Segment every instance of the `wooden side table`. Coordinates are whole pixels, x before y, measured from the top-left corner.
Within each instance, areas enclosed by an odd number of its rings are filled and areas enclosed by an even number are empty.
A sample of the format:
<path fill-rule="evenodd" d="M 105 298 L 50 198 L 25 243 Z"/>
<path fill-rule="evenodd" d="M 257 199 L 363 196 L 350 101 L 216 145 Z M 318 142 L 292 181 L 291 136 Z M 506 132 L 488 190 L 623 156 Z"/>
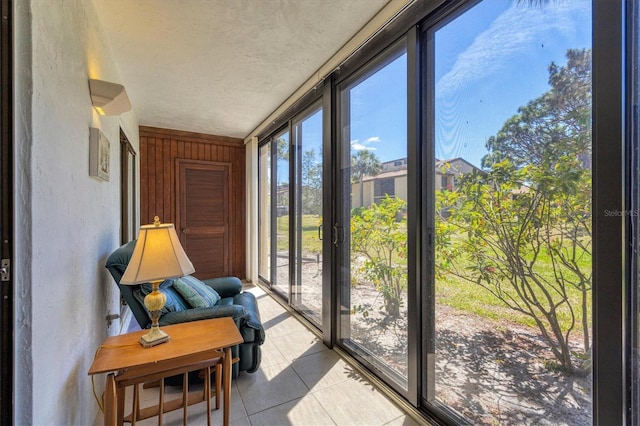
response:
<path fill-rule="evenodd" d="M 222 364 L 223 388 L 223 423 L 228 426 L 231 391 L 231 347 L 244 341 L 232 318 L 226 317 L 178 324 L 162 327 L 171 337 L 171 341 L 149 348 L 143 348 L 138 342 L 141 335 L 145 334 L 147 330 L 140 331 L 107 338 L 99 348 L 88 375 L 108 373 L 104 397 L 104 420 L 106 425 L 123 424 L 125 387 L 135 385 L 134 392 L 137 394 L 138 384 L 196 370 L 205 369 L 209 372 L 211 367 Z M 159 405 L 142 410 L 147 417 L 157 414 L 161 425 L 163 412 L 181 408 L 185 410 L 184 420 L 186 423 L 186 406 L 202 400 L 190 401 L 185 395 L 179 404 L 169 402 L 164 407 L 163 392 L 161 392 Z M 210 421 L 210 388 L 207 396 L 208 424 Z M 209 386 L 208 376 L 205 382 L 205 395 Z M 135 405 L 137 395 L 134 398 L 134 417 L 138 409 Z"/>

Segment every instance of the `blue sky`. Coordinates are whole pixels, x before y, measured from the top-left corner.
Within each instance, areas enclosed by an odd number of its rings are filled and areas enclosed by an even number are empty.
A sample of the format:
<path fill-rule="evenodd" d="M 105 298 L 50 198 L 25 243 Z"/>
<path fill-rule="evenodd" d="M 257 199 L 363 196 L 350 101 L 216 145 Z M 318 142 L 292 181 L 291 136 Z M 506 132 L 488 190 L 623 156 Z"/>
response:
<path fill-rule="evenodd" d="M 567 48 L 591 48 L 591 0 L 551 0 L 543 6 L 531 6 L 520 4 L 514 0 L 485 0 L 455 19 L 442 25 L 433 32 L 435 51 L 434 69 L 436 82 L 435 115 L 436 156 L 441 159 L 461 157 L 478 166 L 485 151 L 485 141 L 499 131 L 505 121 L 517 112 L 518 107 L 548 91 L 548 67 L 550 63 L 565 64 Z M 348 137 L 351 142 L 351 153 L 364 148 L 373 150 L 382 162 L 406 156 L 406 56 L 402 56 L 366 80 L 351 89 L 351 119 Z"/>

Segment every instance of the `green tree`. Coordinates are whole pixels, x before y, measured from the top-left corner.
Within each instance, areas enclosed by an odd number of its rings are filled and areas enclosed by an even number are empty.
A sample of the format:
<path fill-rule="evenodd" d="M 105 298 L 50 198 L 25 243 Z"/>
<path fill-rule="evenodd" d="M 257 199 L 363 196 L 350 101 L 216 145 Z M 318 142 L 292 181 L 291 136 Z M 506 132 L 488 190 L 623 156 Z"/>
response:
<path fill-rule="evenodd" d="M 533 164 L 518 169 L 508 160 L 498 163 L 488 172 L 471 175 L 462 179 L 459 192 L 442 191 L 437 195 L 438 211 L 447 210 L 452 213 L 446 220 L 443 216 L 437 220 L 438 271 L 441 276 L 449 275 L 483 287 L 510 308 L 529 317 L 534 321 L 558 362 L 565 371 L 575 373 L 588 371 L 588 364 L 576 364 L 572 358 L 571 337 L 577 326 L 581 326 L 585 338 L 579 359 L 589 358 L 588 304 L 591 281 L 590 263 L 591 255 L 590 187 L 591 182 L 588 170 L 581 168 L 576 160 L 565 156 L 559 160 L 556 176 L 549 176 L 549 172 Z M 554 179 L 562 181 L 562 186 L 542 186 L 539 182 Z M 575 295 L 580 295 L 578 304 Z"/>
<path fill-rule="evenodd" d="M 570 49 L 566 53 L 567 65 L 561 67 L 554 63 L 549 66 L 549 82 L 551 89 L 540 97 L 531 101 L 525 106 L 519 108 L 518 113 L 509 119 L 498 133 L 487 141 L 488 154 L 482 160 L 482 168 L 490 168 L 495 163 L 508 159 L 517 167 L 533 164 L 549 169 L 553 168 L 556 161 L 565 155 L 578 158 L 590 169 L 591 146 L 591 51 Z"/>
<path fill-rule="evenodd" d="M 377 204 L 373 204 L 367 208 L 354 209 L 350 225 L 351 251 L 356 256 L 361 255 L 365 259 L 354 272 L 358 276 L 374 284 L 377 290 L 383 295 L 385 313 L 393 317 L 399 317 L 402 303 L 402 294 L 406 291 L 407 281 L 407 246 L 406 219 L 396 220 L 407 205 L 404 200 L 387 196 Z"/>
<path fill-rule="evenodd" d="M 309 214 L 322 215 L 322 158 L 317 160 L 315 150 L 312 148 L 303 153 L 301 169 L 302 190 L 302 214 Z"/>
<path fill-rule="evenodd" d="M 288 168 L 289 164 L 289 147 L 288 140 L 281 136 L 274 141 L 276 145 L 276 153 L 277 177 L 276 200 L 277 206 L 289 206 L 289 182 L 288 180 L 289 172 Z"/>
<path fill-rule="evenodd" d="M 289 147 L 288 140 L 281 136 L 281 137 L 277 138 L 274 142 L 276 145 L 276 155 L 279 161 L 280 160 L 288 160 L 289 158 Z"/>
<path fill-rule="evenodd" d="M 351 179 L 352 183 L 359 182 L 360 192 L 360 207 L 364 207 L 363 186 L 363 178 L 366 176 L 375 176 L 380 172 L 381 164 L 378 158 L 372 151 L 365 149 L 357 151 L 357 154 L 352 155 L 351 164 Z"/>
<path fill-rule="evenodd" d="M 471 174 L 462 178 L 457 192 L 443 191 L 436 195 L 437 212 L 451 212 L 449 217 L 441 216 L 436 220 L 438 253 L 436 271 L 443 278 L 452 276 L 481 286 L 510 308 L 532 319 L 562 368 L 569 373 L 584 373 L 589 371 L 590 348 L 589 311 L 592 281 L 591 272 L 591 204 L 590 51 L 569 49 L 567 66 L 562 67 L 552 64 L 549 68 L 551 90 L 519 110 L 487 144 L 488 154 L 483 160 L 484 172 Z M 584 336 L 580 353 L 572 353 L 571 338 L 578 326 Z"/>

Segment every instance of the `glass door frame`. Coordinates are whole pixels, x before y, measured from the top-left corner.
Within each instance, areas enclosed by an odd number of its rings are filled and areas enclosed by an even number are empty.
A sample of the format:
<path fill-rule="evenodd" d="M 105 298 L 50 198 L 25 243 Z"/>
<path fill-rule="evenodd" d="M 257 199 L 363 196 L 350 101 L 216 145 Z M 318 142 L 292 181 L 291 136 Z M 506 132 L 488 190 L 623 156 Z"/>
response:
<path fill-rule="evenodd" d="M 288 133 L 289 135 L 288 147 L 289 151 L 289 158 L 291 151 L 291 129 L 288 123 L 279 127 L 264 138 L 259 141 L 258 146 L 258 154 L 264 145 L 269 144 L 269 154 L 270 163 L 269 178 L 270 192 L 269 196 L 270 200 L 269 207 L 269 233 L 270 237 L 269 242 L 270 257 L 269 262 L 269 277 L 265 277 L 259 273 L 259 278 L 276 294 L 283 298 L 288 300 L 290 296 L 292 287 L 291 280 L 293 266 L 289 262 L 289 282 L 287 283 L 288 295 L 277 290 L 277 217 L 277 195 L 278 155 L 277 140 L 279 136 Z M 291 182 L 289 182 L 288 196 L 289 198 L 289 210 L 287 214 L 291 223 L 292 214 L 291 199 L 293 190 Z M 288 250 L 290 254 L 293 241 L 291 233 L 289 231 L 288 240 Z M 292 161 L 288 160 L 287 174 L 292 177 Z M 259 181 L 258 191 L 260 194 L 261 186 Z M 258 208 L 263 208 L 260 204 Z"/>
<path fill-rule="evenodd" d="M 271 137 L 272 161 L 272 192 L 271 209 L 272 207 L 271 224 L 271 249 L 273 254 L 271 260 L 271 278 L 270 285 L 271 289 L 289 303 L 293 286 L 292 283 L 292 277 L 295 270 L 291 260 L 292 249 L 294 242 L 294 237 L 291 232 L 292 226 L 292 221 L 295 217 L 291 201 L 294 193 L 293 184 L 291 180 L 293 176 L 292 147 L 292 130 L 290 122 L 287 125 L 283 126 L 273 133 Z M 277 179 L 279 174 L 278 139 L 286 134 L 288 136 L 286 141 L 287 145 L 287 166 L 283 171 L 288 175 L 287 213 L 288 221 L 287 250 L 289 258 L 287 270 L 287 283 L 279 283 L 278 276 L 278 216 L 277 212 L 279 207 L 278 202 L 278 183 Z M 286 289 L 286 293 L 281 292 L 283 288 Z"/>
<path fill-rule="evenodd" d="M 592 404 L 594 424 L 626 424 L 629 420 L 629 397 L 625 378 L 628 368 L 625 364 L 626 333 L 629 327 L 628 306 L 629 275 L 628 242 L 629 217 L 621 218 L 605 217 L 603 211 L 608 210 L 625 211 L 625 144 L 625 112 L 624 91 L 626 74 L 624 69 L 625 55 L 624 46 L 626 6 L 628 2 L 624 0 L 603 1 L 592 2 L 593 37 L 592 70 L 592 94 L 593 194 L 593 377 Z"/>
<path fill-rule="evenodd" d="M 415 103 L 419 105 L 416 129 L 419 135 L 419 143 L 420 149 L 416 156 L 419 160 L 420 199 L 421 207 L 419 212 L 421 223 L 420 241 L 416 245 L 421 248 L 418 265 L 422 267 L 417 273 L 422 284 L 416 292 L 416 300 L 422 301 L 418 308 L 422 330 L 421 351 L 416 360 L 420 374 L 419 393 L 415 395 L 420 408 L 436 415 L 440 418 L 456 424 L 464 424 L 469 421 L 436 401 L 436 282 L 433 270 L 435 263 L 435 223 L 436 219 L 435 208 L 435 183 L 436 169 L 434 160 L 436 156 L 435 123 L 435 47 L 429 35 L 439 26 L 463 14 L 483 0 L 456 1 L 422 21 L 414 34 L 415 40 L 418 73 L 422 78 L 421 85 L 417 87 L 418 99 Z"/>
<path fill-rule="evenodd" d="M 628 300 L 628 319 L 630 326 L 625 335 L 626 343 L 626 348 L 628 391 L 626 396 L 629 400 L 628 409 L 628 423 L 636 425 L 640 424 L 640 243 L 640 218 L 638 214 L 640 210 L 640 110 L 639 106 L 640 102 L 640 0 L 627 1 L 626 19 L 627 63 L 625 71 L 627 75 L 627 86 L 625 102 L 626 107 L 627 133 L 625 152 L 626 158 L 627 202 L 633 214 L 629 215 L 627 238 L 629 242 L 626 255 L 629 262 L 627 273 L 629 285 L 627 294 Z"/>
<path fill-rule="evenodd" d="M 14 305 L 14 280 L 12 272 L 12 264 L 15 258 L 14 253 L 14 175 L 14 131 L 13 106 L 14 100 L 13 47 L 14 3 L 9 0 L 2 0 L 0 7 L 3 19 L 0 30 L 0 79 L 2 83 L 2 89 L 0 93 L 0 120 L 1 136 L 0 159 L 0 191 L 2 208 L 0 214 L 0 232 L 2 240 L 1 253 L 3 272 L 0 286 L 0 424 L 12 424 L 14 420 L 14 372 L 15 362 L 14 322 L 15 318 Z"/>
<path fill-rule="evenodd" d="M 290 224 L 294 224 L 290 229 L 290 259 L 291 271 L 289 304 L 317 328 L 323 329 L 325 323 L 324 316 L 325 303 L 326 295 L 324 282 L 329 272 L 325 270 L 329 264 L 329 256 L 325 255 L 326 245 L 326 229 L 324 225 L 327 209 L 325 205 L 326 199 L 325 195 L 326 189 L 324 182 L 326 163 L 324 159 L 325 142 L 324 129 L 324 103 L 322 98 L 316 98 L 290 120 L 290 158 L 293 153 L 293 161 L 290 160 L 290 200 L 294 200 L 290 204 Z M 322 136 L 321 142 L 322 152 L 320 159 L 324 168 L 321 177 L 323 181 L 321 200 L 322 204 L 323 224 L 318 230 L 318 234 L 322 242 L 321 244 L 323 251 L 320 256 L 323 265 L 321 287 L 322 298 L 321 311 L 319 317 L 322 324 L 319 324 L 300 310 L 298 304 L 292 300 L 300 295 L 295 290 L 302 280 L 301 273 L 302 252 L 301 237 L 301 211 L 299 216 L 297 206 L 302 206 L 302 187 L 296 184 L 302 181 L 302 165 L 304 140 L 298 140 L 298 135 L 295 130 L 297 125 L 318 112 L 322 114 L 321 126 Z"/>
<path fill-rule="evenodd" d="M 419 299 L 420 290 L 417 282 L 420 254 L 418 185 L 418 168 L 420 147 L 417 129 L 420 96 L 417 76 L 419 75 L 417 36 L 416 28 L 412 27 L 395 40 L 362 63 L 340 70 L 341 77 L 333 82 L 333 116 L 335 132 L 333 139 L 333 164 L 334 182 L 332 187 L 333 199 L 332 243 L 333 247 L 332 277 L 333 303 L 335 308 L 332 317 L 333 332 L 332 343 L 352 356 L 368 369 L 374 372 L 378 378 L 415 406 L 418 400 L 420 376 L 419 349 L 421 345 L 421 335 L 418 329 Z M 408 342 L 407 353 L 407 384 L 405 389 L 398 381 L 351 349 L 340 342 L 341 337 L 349 334 L 348 326 L 342 318 L 350 311 L 350 304 L 343 303 L 349 296 L 344 294 L 344 288 L 341 284 L 345 281 L 345 265 L 350 264 L 350 246 L 347 219 L 350 214 L 350 206 L 346 206 L 340 201 L 352 195 L 344 193 L 350 186 L 350 152 L 346 155 L 341 126 L 349 113 L 340 98 L 344 89 L 366 79 L 406 52 L 407 58 L 407 114 L 408 200 L 407 242 L 408 246 L 407 313 Z"/>
<path fill-rule="evenodd" d="M 271 143 L 269 155 L 271 163 L 270 178 L 271 201 L 270 206 L 270 230 L 271 234 L 270 249 L 272 253 L 270 261 L 270 273 L 268 279 L 259 274 L 259 278 L 276 294 L 286 301 L 287 305 L 306 318 L 303 312 L 299 311 L 293 302 L 294 292 L 297 276 L 296 262 L 289 261 L 289 270 L 288 295 L 278 291 L 273 285 L 276 272 L 277 258 L 274 251 L 277 246 L 277 240 L 274 236 L 277 225 L 277 204 L 274 200 L 277 196 L 277 136 L 285 133 L 289 133 L 289 156 L 287 173 L 289 174 L 289 233 L 288 237 L 289 247 L 289 260 L 295 260 L 297 247 L 295 228 L 297 211 L 295 200 L 298 191 L 295 185 L 296 163 L 296 156 L 294 152 L 297 147 L 293 131 L 295 122 L 303 121 L 304 117 L 318 110 L 322 110 L 322 132 L 323 192 L 322 196 L 323 210 L 323 221 L 331 217 L 331 211 L 332 200 L 330 187 L 331 175 L 331 167 L 327 167 L 331 160 L 331 131 L 326 129 L 331 129 L 331 89 L 330 79 L 302 100 L 290 114 L 285 115 L 286 119 L 275 122 L 260 140 L 258 146 L 258 152 L 264 144 Z M 308 323 L 322 331 L 323 341 L 326 346 L 332 347 L 330 327 L 331 321 L 331 298 L 326 295 L 331 294 L 331 275 L 330 271 L 332 246 L 331 242 L 332 232 L 331 226 L 324 225 L 322 229 L 322 261 L 325 269 L 322 280 L 322 310 L 321 315 L 322 325 L 308 319 Z"/>
<path fill-rule="evenodd" d="M 272 193 L 273 169 L 272 163 L 273 159 L 272 139 L 265 139 L 258 144 L 258 207 L 259 211 L 258 214 L 259 218 L 258 223 L 258 227 L 268 226 L 268 238 L 269 260 L 264 263 L 268 263 L 268 277 L 263 275 L 261 268 L 264 266 L 260 263 L 263 256 L 262 252 L 259 254 L 258 267 L 258 279 L 270 287 L 272 279 L 271 275 L 272 271 L 271 264 L 271 249 L 272 251 L 271 242 L 272 222 L 271 218 L 273 214 L 272 209 L 272 201 L 271 197 Z M 261 165 L 261 149 L 268 144 L 268 150 L 267 155 L 269 162 L 269 167 L 268 174 L 269 180 L 268 184 L 269 188 L 269 193 L 267 197 L 263 197 L 262 190 L 264 186 L 264 182 L 259 178 L 262 176 Z M 264 198 L 265 204 L 268 197 L 268 202 L 269 223 L 265 225 L 262 221 L 262 209 L 266 207 L 261 203 Z M 258 229 L 258 244 L 259 250 L 263 247 L 262 236 L 265 231 Z"/>
<path fill-rule="evenodd" d="M 625 19 L 628 3 L 624 0 L 613 0 L 605 2 L 593 1 L 592 6 L 593 36 L 592 85 L 593 208 L 593 320 L 592 324 L 593 342 L 592 408 L 594 424 L 628 424 L 631 398 L 628 380 L 630 367 L 625 351 L 629 344 L 629 303 L 628 298 L 630 281 L 629 260 L 629 236 L 624 234 L 631 228 L 628 217 L 618 220 L 603 216 L 605 210 L 625 211 L 625 179 L 629 179 L 624 167 L 625 149 L 624 126 L 625 119 L 624 85 L 625 81 L 624 56 Z M 433 262 L 433 199 L 429 198 L 427 178 L 423 178 L 422 196 L 428 205 L 422 211 L 424 249 L 422 261 L 426 267 L 421 272 L 421 281 L 425 283 L 422 312 L 423 321 L 431 331 L 424 330 L 422 350 L 428 366 L 422 370 L 419 408 L 449 421 L 456 422 L 449 411 L 429 402 L 428 397 L 434 359 L 429 359 L 433 342 L 433 308 L 432 304 L 433 278 L 428 271 Z M 450 14 L 474 5 L 480 0 L 454 2 L 421 22 L 418 43 L 422 42 L 424 51 L 431 50 L 425 34 Z M 424 84 L 421 90 L 422 108 L 432 111 L 433 75 L 433 53 L 424 53 L 419 59 Z M 432 123 L 423 116 L 420 133 L 424 146 L 421 170 L 429 176 L 434 171 L 428 169 L 431 158 L 435 158 L 433 138 L 427 133 Z"/>

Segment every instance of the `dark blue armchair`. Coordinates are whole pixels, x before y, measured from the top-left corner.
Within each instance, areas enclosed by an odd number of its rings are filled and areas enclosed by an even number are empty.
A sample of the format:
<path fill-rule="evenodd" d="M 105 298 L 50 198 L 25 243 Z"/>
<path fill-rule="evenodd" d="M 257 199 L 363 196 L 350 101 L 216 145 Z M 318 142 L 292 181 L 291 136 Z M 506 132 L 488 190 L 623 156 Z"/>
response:
<path fill-rule="evenodd" d="M 167 303 L 159 320 L 159 326 L 219 317 L 233 317 L 245 342 L 231 349 L 234 358 L 238 357 L 239 361 L 233 365 L 233 378 L 237 377 L 239 371 L 255 372 L 259 367 L 261 359 L 261 350 L 260 345 L 264 342 L 265 334 L 261 322 L 256 299 L 252 293 L 242 291 L 242 282 L 236 277 L 224 277 L 203 280 L 202 282 L 215 290 L 221 298 L 214 306 L 192 308 L 180 294 L 172 288 L 170 280 L 161 284 L 160 289 L 167 297 Z M 141 329 L 150 328 L 151 320 L 143 303 L 145 288 L 146 284 L 138 285 L 121 285 L 120 281 L 130 260 L 135 246 L 136 239 L 115 250 L 108 258 L 105 265 L 113 277 L 120 290 L 121 295 L 130 308 Z"/>

